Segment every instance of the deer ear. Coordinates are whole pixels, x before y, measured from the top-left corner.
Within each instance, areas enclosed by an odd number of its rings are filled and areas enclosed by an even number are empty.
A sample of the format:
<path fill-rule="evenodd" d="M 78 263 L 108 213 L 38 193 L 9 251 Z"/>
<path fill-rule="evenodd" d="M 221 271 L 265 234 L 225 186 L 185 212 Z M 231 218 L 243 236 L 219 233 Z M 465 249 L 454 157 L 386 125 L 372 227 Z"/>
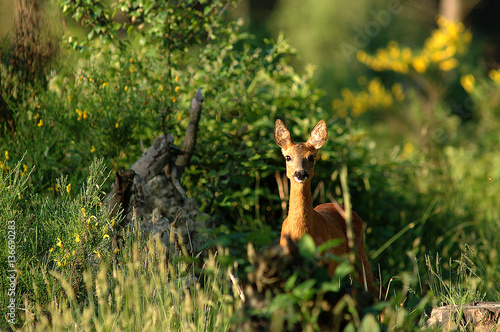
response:
<path fill-rule="evenodd" d="M 327 136 L 327 128 L 326 124 L 324 120 L 321 120 L 313 129 L 310 134 L 310 136 L 307 142 L 312 145 L 315 149 L 320 149 L 325 142 L 326 142 Z"/>
<path fill-rule="evenodd" d="M 291 137 L 290 133 L 283 121 L 279 119 L 277 119 L 275 123 L 274 132 L 274 137 L 275 141 L 282 149 L 286 149 L 287 148 L 291 145 L 293 145 L 293 141 Z"/>

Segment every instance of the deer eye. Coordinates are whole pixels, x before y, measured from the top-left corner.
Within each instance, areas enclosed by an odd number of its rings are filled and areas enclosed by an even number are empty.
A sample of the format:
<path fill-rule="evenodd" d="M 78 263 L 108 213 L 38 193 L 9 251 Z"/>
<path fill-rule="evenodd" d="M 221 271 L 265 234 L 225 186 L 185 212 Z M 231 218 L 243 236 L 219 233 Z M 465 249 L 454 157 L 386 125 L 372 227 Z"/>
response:
<path fill-rule="evenodd" d="M 291 159 L 291 156 L 287 156 L 289 155 L 285 156 L 285 158 L 287 162 L 291 161 L 292 157 Z"/>
<path fill-rule="evenodd" d="M 312 155 L 308 155 L 310 156 L 307 158 L 309 162 L 314 163 L 315 159 L 316 158 Z"/>

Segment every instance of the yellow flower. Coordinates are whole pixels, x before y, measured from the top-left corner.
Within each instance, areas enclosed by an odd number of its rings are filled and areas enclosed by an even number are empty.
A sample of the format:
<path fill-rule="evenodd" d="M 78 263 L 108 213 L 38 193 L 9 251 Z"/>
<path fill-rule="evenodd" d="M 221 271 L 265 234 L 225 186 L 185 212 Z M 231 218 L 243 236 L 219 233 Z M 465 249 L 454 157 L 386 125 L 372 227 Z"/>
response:
<path fill-rule="evenodd" d="M 474 89 L 475 79 L 473 75 L 469 74 L 468 74 L 461 77 L 460 82 L 462 86 L 468 93 L 472 93 Z"/>
<path fill-rule="evenodd" d="M 107 234 L 106 233 L 103 237 L 103 239 L 109 238 L 109 235 Z"/>
<path fill-rule="evenodd" d="M 55 259 L 53 260 L 58 264 L 56 265 L 61 266 L 61 262 L 59 260 Z"/>
<path fill-rule="evenodd" d="M 495 82 L 500 82 L 500 70 L 493 70 L 489 71 L 489 77 Z"/>
<path fill-rule="evenodd" d="M 74 249 L 72 252 L 72 255 L 76 255 L 76 253 Z"/>
<path fill-rule="evenodd" d="M 8 160 L 9 160 L 9 156 L 8 151 L 5 151 L 5 159 Z"/>
<path fill-rule="evenodd" d="M 84 110 L 83 113 L 83 119 L 87 119 L 88 118 L 88 114 L 86 110 Z"/>
<path fill-rule="evenodd" d="M 28 170 L 28 166 L 25 164 L 23 164 L 24 173 L 26 173 Z"/>
<path fill-rule="evenodd" d="M 97 253 L 97 255 L 101 260 L 101 253 L 98 251 L 93 251 L 96 255 Z"/>
<path fill-rule="evenodd" d="M 107 82 L 103 82 L 102 85 L 104 87 L 105 87 L 109 84 Z"/>
<path fill-rule="evenodd" d="M 135 70 L 133 65 L 131 65 L 129 69 L 130 73 L 134 73 Z"/>
<path fill-rule="evenodd" d="M 83 112 L 77 108 L 76 110 L 75 108 L 75 111 L 78 115 L 78 121 L 81 121 L 82 119 Z"/>
<path fill-rule="evenodd" d="M 180 91 L 180 87 L 178 85 L 174 90 L 176 93 Z"/>
<path fill-rule="evenodd" d="M 408 158 L 412 153 L 414 150 L 414 145 L 410 142 L 409 142 L 405 144 L 403 148 L 402 154 L 404 158 Z"/>
<path fill-rule="evenodd" d="M 450 70 L 455 68 L 458 67 L 458 60 L 455 59 L 455 58 L 451 58 L 449 59 L 439 63 L 439 68 L 444 71 L 450 71 Z"/>
<path fill-rule="evenodd" d="M 96 152 L 94 151 L 96 150 L 94 145 L 92 145 L 92 147 L 90 151 L 92 153 Z"/>
<path fill-rule="evenodd" d="M 91 78 L 87 79 L 90 81 L 88 82 L 93 82 L 93 79 Z"/>
<path fill-rule="evenodd" d="M 60 247 L 62 247 L 62 241 L 58 236 L 56 245 Z"/>
<path fill-rule="evenodd" d="M 172 102 L 174 102 L 175 104 L 176 100 L 176 99 L 173 95 L 171 98 Z"/>
<path fill-rule="evenodd" d="M 407 63 L 411 63 L 410 62 L 412 58 L 412 52 L 410 48 L 406 47 L 404 47 L 401 53 L 401 55 L 403 62 Z"/>
<path fill-rule="evenodd" d="M 179 81 L 179 76 L 175 76 L 174 81 L 177 82 Z"/>
<path fill-rule="evenodd" d="M 50 254 L 52 251 L 53 253 L 54 248 L 53 247 L 49 249 Z"/>
<path fill-rule="evenodd" d="M 86 215 L 86 210 L 83 206 L 81 209 L 81 213 L 82 211 L 84 218 Z"/>
<path fill-rule="evenodd" d="M 73 95 L 68 95 L 68 101 L 71 102 L 73 98 Z"/>
<path fill-rule="evenodd" d="M 117 121 L 115 124 L 115 128 L 119 128 L 119 124 Z"/>
<path fill-rule="evenodd" d="M 421 74 L 425 72 L 427 68 L 427 64 L 428 66 L 426 59 L 422 57 L 419 57 L 414 59 L 412 64 L 414 69 L 419 73 Z"/>
<path fill-rule="evenodd" d="M 112 227 L 115 225 L 116 221 L 115 219 L 112 219 L 111 226 Z"/>
<path fill-rule="evenodd" d="M 115 248 L 114 251 L 115 254 L 117 254 L 120 250 L 121 249 Z"/>
<path fill-rule="evenodd" d="M 356 56 L 357 56 L 358 61 L 360 61 L 362 63 L 366 63 L 366 61 L 368 58 L 368 56 L 366 52 L 362 50 L 361 50 L 359 51 L 358 51 Z"/>
<path fill-rule="evenodd" d="M 80 238 L 79 234 L 76 233 L 75 236 L 75 242 L 78 243 L 81 241 Z"/>
<path fill-rule="evenodd" d="M 9 171 L 10 169 L 10 167 L 6 164 L 4 164 L 1 160 L 0 162 L 0 169 L 3 169 L 5 171 Z M 7 189 L 11 188 L 9 187 L 11 186 L 7 187 Z"/>
<path fill-rule="evenodd" d="M 66 186 L 66 190 L 69 196 L 70 193 L 71 187 L 71 184 L 69 184 Z"/>
<path fill-rule="evenodd" d="M 128 86 L 125 86 L 124 89 L 125 92 L 127 92 L 129 88 Z"/>
<path fill-rule="evenodd" d="M 41 118 L 37 125 L 39 127 L 43 126 L 43 121 Z"/>

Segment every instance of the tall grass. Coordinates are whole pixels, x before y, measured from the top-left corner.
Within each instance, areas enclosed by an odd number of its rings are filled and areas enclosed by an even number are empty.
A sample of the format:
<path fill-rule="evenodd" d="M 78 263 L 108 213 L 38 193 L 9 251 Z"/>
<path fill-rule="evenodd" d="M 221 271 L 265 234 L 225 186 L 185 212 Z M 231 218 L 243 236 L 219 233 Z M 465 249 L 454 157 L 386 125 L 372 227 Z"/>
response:
<path fill-rule="evenodd" d="M 101 263 L 96 273 L 89 269 L 84 272 L 85 294 L 79 294 L 61 274 L 51 271 L 46 285 L 52 289 L 62 286 L 62 291 L 53 294 L 50 301 L 46 304 L 31 302 L 25 296 L 26 316 L 21 331 L 36 331 L 73 329 L 79 331 L 109 331 L 113 330 L 132 331 L 170 331 L 174 330 L 191 331 L 215 331 L 228 330 L 233 313 L 240 305 L 240 301 L 232 295 L 231 284 L 227 276 L 227 271 L 219 266 L 213 255 L 209 256 L 200 270 L 182 256 L 175 257 L 169 256 L 166 248 L 158 238 L 146 241 L 143 246 L 137 241 L 127 244 L 122 253 L 125 263 L 121 264 L 111 261 Z"/>

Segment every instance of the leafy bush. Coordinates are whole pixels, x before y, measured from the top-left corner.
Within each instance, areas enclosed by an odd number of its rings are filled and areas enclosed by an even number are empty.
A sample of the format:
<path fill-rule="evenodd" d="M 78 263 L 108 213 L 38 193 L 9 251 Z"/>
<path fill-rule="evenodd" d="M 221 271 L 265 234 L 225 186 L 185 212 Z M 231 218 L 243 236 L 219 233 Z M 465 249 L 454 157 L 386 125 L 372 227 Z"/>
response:
<path fill-rule="evenodd" d="M 0 172 L 0 208 L 3 222 L 14 224 L 13 253 L 3 250 L 0 259 L 3 270 L 1 283 L 3 291 L 9 288 L 7 271 L 15 271 L 17 283 L 15 291 L 18 307 L 22 301 L 48 302 L 52 295 L 58 292 L 58 288 L 50 289 L 50 285 L 46 286 L 49 271 L 56 271 L 76 290 L 83 286 L 82 271 L 90 268 L 113 252 L 111 248 L 112 228 L 114 221 L 109 216 L 109 209 L 102 204 L 104 197 L 101 187 L 106 179 L 102 161 L 96 161 L 90 166 L 89 177 L 81 192 L 76 195 L 64 178 L 59 180 L 55 197 L 43 197 L 33 191 L 33 187 L 28 187 L 30 174 L 23 171 L 20 163 L 8 172 Z M 2 228 L 1 239 L 8 239 L 8 229 Z M 5 309 L 8 299 L 2 296 L 2 304 Z"/>

